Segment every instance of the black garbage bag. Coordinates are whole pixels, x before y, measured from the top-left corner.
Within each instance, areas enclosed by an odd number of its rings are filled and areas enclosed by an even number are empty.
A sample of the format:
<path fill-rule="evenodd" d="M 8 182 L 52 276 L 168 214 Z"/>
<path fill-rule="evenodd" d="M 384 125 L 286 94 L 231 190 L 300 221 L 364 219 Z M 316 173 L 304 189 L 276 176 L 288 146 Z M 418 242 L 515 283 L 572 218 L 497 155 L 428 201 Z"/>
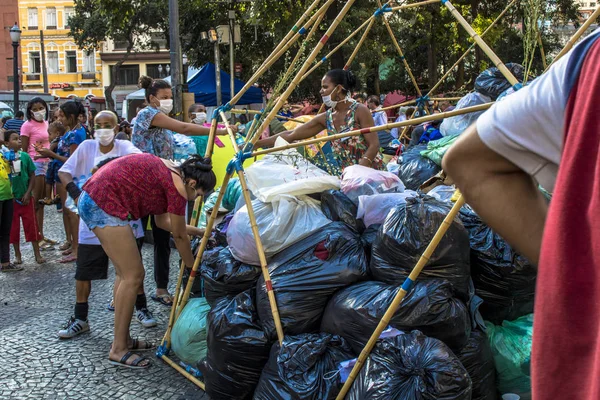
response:
<path fill-rule="evenodd" d="M 354 354 L 345 340 L 339 336 L 323 333 L 313 333 L 285 337 L 281 346 L 277 343 L 272 347 L 269 360 L 263 371 L 257 388 L 254 394 L 254 400 L 324 400 L 335 399 L 342 386 L 338 372 L 338 366 L 340 362 L 355 358 Z"/>
<path fill-rule="evenodd" d="M 207 317 L 207 341 L 208 353 L 206 359 L 197 365 L 205 378 L 206 392 L 212 400 L 250 399 L 260 378 L 261 372 L 268 359 L 272 342 L 267 338 L 257 317 L 254 302 L 254 290 L 248 290 L 231 299 L 225 297 L 213 307 Z"/>
<path fill-rule="evenodd" d="M 462 207 L 460 215 L 463 223 L 469 232 L 471 249 L 471 272 L 475 288 L 475 293 L 484 300 L 479 309 L 484 319 L 500 326 L 504 320 L 511 321 L 533 312 L 537 270 L 526 258 L 516 253 L 511 246 L 488 226 L 468 207 Z"/>
<path fill-rule="evenodd" d="M 476 79 L 474 89 L 478 92 L 489 97 L 493 100 L 496 100 L 503 92 L 512 87 L 512 85 L 496 67 L 492 67 L 482 72 Z M 506 66 L 519 82 L 522 82 L 524 77 L 524 68 L 522 65 L 515 63 L 507 63 Z"/>
<path fill-rule="evenodd" d="M 430 178 L 440 172 L 441 168 L 433 161 L 425 157 L 421 156 L 420 152 L 427 149 L 427 144 L 411 147 L 402 154 L 402 161 L 400 165 L 400 169 L 398 175 L 408 190 L 418 190 L 421 185 Z"/>
<path fill-rule="evenodd" d="M 213 230 L 212 237 L 215 241 L 217 246 L 221 247 L 225 247 L 228 245 L 227 240 L 227 229 L 232 218 L 234 213 L 231 212 L 224 217 L 222 221 L 217 224 Z"/>
<path fill-rule="evenodd" d="M 465 304 L 452 296 L 452 288 L 448 282 L 438 280 L 418 281 L 413 288 L 406 296 L 390 322 L 390 326 L 403 331 L 418 329 L 427 335 L 441 340 L 453 349 L 459 350 L 466 344 L 471 332 L 471 321 L 469 312 Z M 399 288 L 375 281 L 369 281 L 356 284 L 337 292 L 327 305 L 321 327 L 321 331 L 342 336 L 347 340 L 357 354 L 361 351 L 390 305 Z"/>
<path fill-rule="evenodd" d="M 232 297 L 248 289 L 253 288 L 261 274 L 260 267 L 245 264 L 236 260 L 227 247 L 216 249 L 205 253 L 203 261 L 201 265 L 201 275 L 204 280 L 204 291 L 207 302 L 212 306 L 222 297 Z"/>
<path fill-rule="evenodd" d="M 466 370 L 450 349 L 443 343 L 436 339 L 427 337 L 417 330 L 406 334 L 402 334 L 392 338 L 381 339 L 376 345 L 348 393 L 347 400 L 471 400 L 471 380 Z"/>
<path fill-rule="evenodd" d="M 376 238 L 379 230 L 382 224 L 374 224 L 365 229 L 361 236 L 361 240 L 367 259 L 367 261 L 370 265 L 371 259 L 372 246 Z"/>
<path fill-rule="evenodd" d="M 498 397 L 496 386 L 496 373 L 492 351 L 486 333 L 480 330 L 473 330 L 467 343 L 463 349 L 456 354 L 459 359 L 469 374 L 472 381 L 472 400 L 496 400 Z"/>
<path fill-rule="evenodd" d="M 449 204 L 441 202 L 429 196 L 421 195 L 417 197 L 407 198 L 405 203 L 394 208 L 390 211 L 379 232 L 377 238 L 373 244 L 370 271 L 374 279 L 393 285 L 401 285 L 410 273 L 438 230 L 451 208 Z M 458 296 L 466 302 L 469 298 L 470 265 L 469 254 L 469 234 L 457 216 L 450 226 L 419 276 L 419 280 L 442 279 L 450 282 Z"/>
<path fill-rule="evenodd" d="M 359 236 L 342 222 L 333 222 L 317 232 L 275 255 L 268 266 L 276 299 L 278 309 L 284 332 L 291 335 L 305 333 L 318 332 L 323 312 L 328 301 L 336 291 L 353 283 L 366 279 L 367 275 L 366 257 Z M 257 283 L 257 308 L 260 319 L 271 338 L 275 338 L 276 334 L 263 276 Z"/>
<path fill-rule="evenodd" d="M 342 192 L 338 190 L 327 190 L 321 194 L 321 208 L 325 216 L 332 221 L 342 221 L 359 233 L 363 232 L 365 228 L 364 223 L 356 218 L 357 214 L 357 206 Z"/>

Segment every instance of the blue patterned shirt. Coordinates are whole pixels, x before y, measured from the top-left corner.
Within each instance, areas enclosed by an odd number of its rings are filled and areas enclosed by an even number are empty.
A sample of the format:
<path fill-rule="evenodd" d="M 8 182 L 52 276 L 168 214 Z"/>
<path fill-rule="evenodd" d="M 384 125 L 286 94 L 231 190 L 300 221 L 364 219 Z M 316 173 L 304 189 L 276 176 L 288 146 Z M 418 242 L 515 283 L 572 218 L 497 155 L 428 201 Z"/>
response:
<path fill-rule="evenodd" d="M 152 120 L 160 111 L 153 107 L 148 106 L 140 111 L 137 116 L 133 127 L 132 140 L 133 144 L 144 153 L 152 154 L 164 159 L 173 160 L 174 156 L 174 143 L 173 134 L 170 130 L 152 126 Z"/>

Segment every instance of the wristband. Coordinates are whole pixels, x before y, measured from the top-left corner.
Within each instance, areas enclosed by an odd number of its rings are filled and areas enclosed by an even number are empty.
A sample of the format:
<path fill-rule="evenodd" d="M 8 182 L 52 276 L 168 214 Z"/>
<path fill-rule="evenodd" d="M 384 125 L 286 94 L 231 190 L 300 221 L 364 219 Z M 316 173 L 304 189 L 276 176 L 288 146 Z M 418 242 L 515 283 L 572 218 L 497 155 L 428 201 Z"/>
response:
<path fill-rule="evenodd" d="M 71 198 L 75 200 L 79 197 L 82 191 L 81 190 L 74 182 L 69 182 L 66 186 L 66 190 Z"/>
<path fill-rule="evenodd" d="M 364 156 L 360 158 L 363 159 L 364 159 L 368 161 L 372 164 L 373 162 L 374 161 L 365 156 Z"/>

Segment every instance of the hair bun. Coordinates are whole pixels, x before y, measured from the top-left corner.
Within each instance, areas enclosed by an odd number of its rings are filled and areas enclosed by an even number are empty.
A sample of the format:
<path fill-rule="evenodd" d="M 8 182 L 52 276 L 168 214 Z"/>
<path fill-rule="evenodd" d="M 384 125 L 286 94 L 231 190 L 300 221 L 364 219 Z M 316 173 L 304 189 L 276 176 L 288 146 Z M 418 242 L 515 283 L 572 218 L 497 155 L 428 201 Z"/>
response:
<path fill-rule="evenodd" d="M 352 91 L 356 88 L 357 84 L 357 79 L 353 72 L 349 70 L 347 70 L 346 73 L 346 80 L 348 89 L 349 89 Z"/>
<path fill-rule="evenodd" d="M 194 161 L 194 166 L 199 169 L 207 172 L 212 170 L 212 161 L 210 158 L 206 158 L 199 156 L 197 156 L 195 162 Z"/>
<path fill-rule="evenodd" d="M 138 86 L 141 88 L 146 89 L 150 88 L 153 82 L 153 78 L 143 75 L 139 78 L 138 82 Z"/>

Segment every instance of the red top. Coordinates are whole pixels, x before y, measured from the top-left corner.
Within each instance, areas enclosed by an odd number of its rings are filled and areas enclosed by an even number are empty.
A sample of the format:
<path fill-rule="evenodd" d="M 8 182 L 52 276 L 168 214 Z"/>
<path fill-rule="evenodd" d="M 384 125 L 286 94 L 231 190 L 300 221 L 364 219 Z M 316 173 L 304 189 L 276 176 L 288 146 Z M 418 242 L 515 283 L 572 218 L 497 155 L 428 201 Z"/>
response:
<path fill-rule="evenodd" d="M 173 181 L 171 170 L 162 162 L 160 158 L 149 154 L 134 154 L 121 157 L 100 168 L 86 183 L 83 188 L 99 207 L 108 214 L 125 220 L 129 218 L 134 220 L 150 215 L 158 215 L 166 213 L 184 216 L 187 204 L 187 200 L 177 190 Z"/>
<path fill-rule="evenodd" d="M 536 294 L 532 359 L 532 374 L 533 398 L 537 400 L 557 399 L 600 400 L 600 176 L 600 39 L 589 49 L 578 78 L 570 93 L 565 114 L 565 128 L 563 150 L 554 192 L 546 222 L 539 265 Z"/>

